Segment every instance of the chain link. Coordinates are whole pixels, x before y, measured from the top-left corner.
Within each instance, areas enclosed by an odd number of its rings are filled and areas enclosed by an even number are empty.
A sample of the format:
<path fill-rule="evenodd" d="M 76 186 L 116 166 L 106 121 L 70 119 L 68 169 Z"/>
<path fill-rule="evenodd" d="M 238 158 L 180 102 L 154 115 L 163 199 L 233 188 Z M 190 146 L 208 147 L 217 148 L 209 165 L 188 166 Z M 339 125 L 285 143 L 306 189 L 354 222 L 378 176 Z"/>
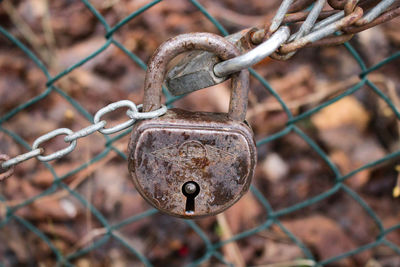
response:
<path fill-rule="evenodd" d="M 372 22 L 375 19 L 380 15 L 396 1 L 394 0 L 386 0 L 382 1 L 378 4 L 372 9 L 367 13 L 365 14 L 363 18 L 356 22 L 356 25 L 361 26 L 368 23 Z"/>
<path fill-rule="evenodd" d="M 164 105 L 159 109 L 149 112 L 141 112 L 142 105 L 135 106 L 136 104 L 128 100 L 123 100 L 108 105 L 97 112 L 94 117 L 94 123 L 91 125 L 75 132 L 67 128 L 61 128 L 54 130 L 39 137 L 33 142 L 32 150 L 28 152 L 12 158 L 4 154 L 0 154 L 0 181 L 3 180 L 12 175 L 14 166 L 32 158 L 36 158 L 40 161 L 45 162 L 61 158 L 72 152 L 76 147 L 78 139 L 85 137 L 94 133 L 99 132 L 106 135 L 115 133 L 130 127 L 138 120 L 155 118 L 164 115 L 167 111 L 167 107 Z M 126 113 L 130 119 L 111 128 L 105 129 L 107 122 L 106 120 L 100 120 L 101 117 L 121 107 L 126 107 L 129 109 Z M 59 135 L 65 135 L 64 142 L 69 144 L 69 146 L 63 149 L 57 151 L 49 155 L 43 155 L 44 150 L 40 145 L 44 142 L 48 141 Z"/>
<path fill-rule="evenodd" d="M 64 140 L 66 142 L 71 142 L 80 138 L 82 138 L 92 134 L 96 132 L 101 130 L 106 125 L 106 121 L 103 120 L 99 122 L 82 129 L 76 132 L 65 137 Z"/>
<path fill-rule="evenodd" d="M 266 28 L 253 35 L 256 39 L 252 42 L 259 43 L 263 40 L 268 39 L 273 33 L 277 31 L 280 25 L 287 23 L 293 23 L 305 20 L 297 32 L 291 35 L 287 41 L 282 42 L 281 47 L 271 57 L 281 60 L 286 60 L 293 56 L 298 49 L 308 46 L 316 46 L 337 45 L 351 39 L 354 33 L 365 30 L 378 24 L 380 24 L 400 15 L 400 1 L 396 0 L 383 0 L 376 4 L 366 12 L 363 12 L 371 5 L 371 1 L 361 0 L 350 0 L 344 1 L 328 0 L 328 4 L 335 9 L 331 15 L 326 16 L 330 11 L 322 11 L 323 6 L 326 4 L 327 0 L 319 0 L 315 1 L 311 11 L 307 13 L 306 12 L 290 13 L 291 5 L 293 1 L 289 0 L 284 0 L 271 22 Z M 296 8 L 306 8 L 310 1 L 304 1 L 304 6 Z M 330 36 L 336 33 L 340 36 Z M 318 18 L 322 20 L 317 22 Z M 344 9 L 339 11 L 338 9 Z"/>
<path fill-rule="evenodd" d="M 250 51 L 237 57 L 227 60 L 221 62 L 215 65 L 213 70 L 215 75 L 218 77 L 223 77 L 236 72 L 250 67 L 259 62 L 273 53 L 288 39 L 290 35 L 290 31 L 288 27 L 282 26 L 266 41 L 256 47 Z"/>
<path fill-rule="evenodd" d="M 192 58 L 190 64 L 187 63 L 188 58 L 183 59 L 173 68 L 168 72 L 167 81 L 168 88 L 173 95 L 179 95 L 200 89 L 205 85 L 210 86 L 221 82 L 228 78 L 228 75 L 250 67 L 269 57 L 280 60 L 286 60 L 292 57 L 299 49 L 309 46 L 317 46 L 338 45 L 350 40 L 355 33 L 362 31 L 392 19 L 400 15 L 400 0 L 349 0 L 283 0 L 271 22 L 262 29 L 251 28 L 229 35 L 227 40 L 232 40 L 241 51 L 245 51 L 242 55 L 220 62 L 215 63 L 213 57 L 209 57 L 207 52 Z M 289 24 L 299 23 L 303 22 L 297 31 L 291 34 Z M 203 66 L 207 63 L 213 67 L 205 72 Z M 327 3 L 331 6 L 334 10 L 323 10 Z M 293 12 L 305 9 L 311 6 L 310 12 Z M 183 73 L 191 73 L 186 76 L 180 75 Z M 193 79 L 200 82 L 193 84 Z M 242 41 L 238 42 L 238 35 Z M 192 90 L 185 89 L 189 86 Z M 215 76 L 219 79 L 210 78 Z"/>
<path fill-rule="evenodd" d="M 41 148 L 39 148 L 28 152 L 15 157 L 11 159 L 8 159 L 1 164 L 1 166 L 0 173 L 2 168 L 5 171 L 10 168 L 16 165 L 32 158 L 34 158 L 42 154 L 45 151 Z"/>
<path fill-rule="evenodd" d="M 0 181 L 4 180 L 11 176 L 13 174 L 14 170 L 14 168 L 13 167 L 9 168 L 6 169 L 1 166 L 3 165 L 0 165 Z M 4 162 L 3 163 L 10 160 L 10 157 L 4 154 L 0 154 L 0 162 Z"/>
<path fill-rule="evenodd" d="M 64 135 L 62 134 L 68 135 L 73 134 L 73 131 L 67 128 L 59 128 L 41 136 L 34 141 L 32 147 L 33 150 L 38 149 L 40 144 L 53 138 L 59 135 Z M 45 162 L 53 160 L 58 159 L 68 154 L 74 150 L 77 144 L 77 140 L 75 140 L 71 142 L 69 146 L 65 148 L 55 152 L 47 156 L 38 155 L 37 157 L 39 161 Z"/>
<path fill-rule="evenodd" d="M 137 113 L 138 113 L 138 109 L 136 105 L 132 102 L 127 100 L 123 100 L 108 105 L 97 112 L 94 117 L 94 122 L 95 124 L 99 123 L 102 116 L 122 107 L 128 107 L 132 112 Z M 103 134 L 112 134 L 125 129 L 133 125 L 135 121 L 135 119 L 131 119 L 127 121 L 126 121 L 111 128 L 105 129 L 105 128 L 98 130 Z"/>
<path fill-rule="evenodd" d="M 128 110 L 126 115 L 132 119 L 138 120 L 149 119 L 153 118 L 158 117 L 166 113 L 167 109 L 168 108 L 164 105 L 162 105 L 161 108 L 158 109 L 153 111 L 147 112 L 133 112 L 132 110 Z M 137 106 L 138 110 L 141 111 L 143 106 L 142 104 L 141 104 Z"/>
<path fill-rule="evenodd" d="M 309 46 L 318 46 L 337 45 L 349 40 L 353 37 L 353 34 L 365 30 L 394 18 L 400 15 L 400 0 L 384 0 L 380 1 L 360 0 L 348 0 L 346 1 L 328 0 L 328 3 L 334 10 L 322 11 L 327 1 L 327 0 L 303 1 L 283 0 L 271 22 L 263 29 L 258 30 L 250 35 L 250 39 L 256 45 L 263 45 L 272 38 L 280 38 L 279 49 L 274 53 L 271 52 L 267 53 L 259 51 L 259 61 L 269 56 L 276 59 L 282 60 L 286 60 L 292 57 L 299 49 Z M 298 31 L 294 33 L 288 38 L 285 37 L 286 33 L 280 30 L 282 26 L 288 23 L 297 23 L 303 21 Z M 233 71 L 228 69 L 228 64 L 223 65 L 221 61 L 215 71 L 219 73 L 230 73 Z M 237 62 L 235 70 L 240 71 L 239 66 L 248 67 L 245 61 L 247 53 L 254 53 L 250 51 L 240 57 L 243 63 L 234 58 Z M 314 3 L 310 12 L 296 12 L 307 8 L 307 7 Z M 336 33 L 340 36 L 329 36 Z M 276 46 L 274 42 L 271 46 Z"/>

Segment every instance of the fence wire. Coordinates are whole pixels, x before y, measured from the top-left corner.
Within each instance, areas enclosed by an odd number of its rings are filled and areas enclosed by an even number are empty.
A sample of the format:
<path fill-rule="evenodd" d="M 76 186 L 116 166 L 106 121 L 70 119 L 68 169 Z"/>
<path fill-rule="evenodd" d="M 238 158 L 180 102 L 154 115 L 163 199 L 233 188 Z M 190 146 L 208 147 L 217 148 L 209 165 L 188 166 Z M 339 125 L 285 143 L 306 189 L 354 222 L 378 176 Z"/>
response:
<path fill-rule="evenodd" d="M 104 158 L 110 153 L 115 152 L 126 160 L 126 155 L 112 144 L 131 132 L 127 130 L 113 138 L 105 136 L 105 148 L 98 155 L 62 176 L 58 176 L 50 164 L 43 162 L 46 168 L 52 173 L 54 180 L 52 186 L 38 195 L 14 206 L 6 206 L 6 216 L 0 223 L 0 230 L 15 221 L 32 231 L 50 247 L 60 265 L 73 266 L 72 261 L 100 247 L 112 239 L 125 247 L 143 263 L 147 266 L 152 266 L 151 262 L 133 246 L 116 233 L 117 230 L 136 221 L 152 216 L 159 211 L 151 209 L 126 219 L 116 224 L 110 224 L 104 216 L 90 203 L 82 196 L 63 182 L 67 178 L 81 171 Z M 335 175 L 335 185 L 328 190 L 295 205 L 278 210 L 273 210 L 269 202 L 257 188 L 252 186 L 251 191 L 265 209 L 267 219 L 263 223 L 252 229 L 240 233 L 227 240 L 213 243 L 194 221 L 185 220 L 186 224 L 196 232 L 204 242 L 206 249 L 204 254 L 189 265 L 197 266 L 213 257 L 225 265 L 231 265 L 218 250 L 223 246 L 231 242 L 239 240 L 270 228 L 274 225 L 278 227 L 300 248 L 307 259 L 316 260 L 310 249 L 303 243 L 280 222 L 280 217 L 305 208 L 340 192 L 344 192 L 360 205 L 375 223 L 379 230 L 374 242 L 369 243 L 331 258 L 316 262 L 315 266 L 324 266 L 384 244 L 400 256 L 400 247 L 385 238 L 388 234 L 400 228 L 400 223 L 386 229 L 379 217 L 360 196 L 346 185 L 344 181 L 364 170 L 400 156 L 400 150 L 389 154 L 382 158 L 358 168 L 346 174 L 342 174 L 324 151 L 295 124 L 307 118 L 321 110 L 345 97 L 353 94 L 364 86 L 369 87 L 374 93 L 385 101 L 394 113 L 399 121 L 400 113 L 388 97 L 368 78 L 368 74 L 388 63 L 400 57 L 400 51 L 393 54 L 388 58 L 373 66 L 367 67 L 363 60 L 357 52 L 349 43 L 344 43 L 345 47 L 349 53 L 358 63 L 360 70 L 359 74 L 360 80 L 357 84 L 330 100 L 299 115 L 294 116 L 275 90 L 268 83 L 265 79 L 254 70 L 250 68 L 250 73 L 264 86 L 266 90 L 278 100 L 288 117 L 287 125 L 284 129 L 257 142 L 257 146 L 262 146 L 292 133 L 296 134 L 309 144 L 312 149 L 324 160 Z M 102 237 L 87 247 L 68 255 L 63 255 L 45 234 L 29 221 L 17 215 L 16 211 L 40 198 L 53 193 L 58 189 L 66 190 L 73 196 L 97 218 L 103 227 L 107 230 Z M 22 104 L 0 117 L 0 131 L 9 136 L 16 142 L 28 150 L 32 149 L 28 143 L 18 135 L 3 127 L 4 123 L 8 121 L 15 115 L 47 97 L 51 94 L 58 94 L 68 102 L 92 124 L 94 119 L 89 112 L 64 91 L 53 84 L 57 81 L 75 69 L 89 61 L 101 53 L 110 46 L 114 45 L 127 55 L 145 71 L 147 65 L 137 56 L 112 37 L 114 34 L 127 23 L 161 1 L 157 0 L 151 2 L 127 16 L 114 26 L 110 26 L 105 19 L 88 0 L 81 0 L 106 29 L 104 45 L 87 57 L 56 75 L 52 77 L 46 67 L 31 50 L 4 28 L 0 26 L 0 33 L 25 53 L 41 70 L 47 77 L 46 90 L 32 99 Z M 188 0 L 224 35 L 229 35 L 226 30 L 197 0 Z M 166 97 L 166 103 L 170 108 L 179 97 L 172 97 L 167 91 L 163 90 Z M 0 202 L 6 203 L 6 199 L 0 195 Z"/>

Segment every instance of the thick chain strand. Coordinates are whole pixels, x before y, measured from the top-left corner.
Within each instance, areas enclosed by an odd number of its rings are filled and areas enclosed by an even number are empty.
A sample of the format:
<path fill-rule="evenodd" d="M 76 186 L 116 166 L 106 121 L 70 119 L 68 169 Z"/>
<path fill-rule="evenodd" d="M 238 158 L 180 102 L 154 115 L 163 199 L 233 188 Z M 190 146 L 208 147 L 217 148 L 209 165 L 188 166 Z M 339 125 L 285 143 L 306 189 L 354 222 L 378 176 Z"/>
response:
<path fill-rule="evenodd" d="M 12 175 L 14 166 L 32 158 L 36 158 L 40 161 L 45 162 L 61 158 L 69 154 L 76 148 L 77 140 L 97 132 L 107 135 L 116 133 L 132 126 L 137 120 L 150 119 L 158 117 L 166 113 L 168 108 L 164 105 L 160 108 L 154 111 L 148 112 L 141 112 L 142 105 L 138 105 L 128 100 L 122 100 L 108 105 L 97 112 L 94 117 L 94 123 L 91 125 L 75 132 L 67 128 L 62 128 L 56 129 L 39 137 L 33 142 L 31 151 L 17 156 L 13 158 L 3 154 L 0 154 L 0 181 Z M 100 118 L 117 109 L 126 107 L 128 108 L 126 115 L 130 119 L 111 128 L 105 128 L 107 121 Z M 44 149 L 40 146 L 42 143 L 50 140 L 59 135 L 66 135 L 64 139 L 65 143 L 70 144 L 65 148 L 61 149 L 49 155 L 44 155 Z"/>
<path fill-rule="evenodd" d="M 214 72 L 219 78 L 249 67 L 259 62 L 269 56 L 275 59 L 282 60 L 286 60 L 292 57 L 299 49 L 309 46 L 318 46 L 339 45 L 351 39 L 355 33 L 365 30 L 392 19 L 400 15 L 400 0 L 384 0 L 380 1 L 366 0 L 298 0 L 283 0 L 275 15 L 269 24 L 265 28 L 250 33 L 250 39 L 257 47 L 238 57 L 227 60 L 219 63 L 214 66 Z M 303 21 L 298 31 L 292 34 L 285 25 L 287 23 L 297 23 Z M 335 10 L 323 11 L 323 7 L 328 3 Z M 295 12 L 304 9 L 312 4 L 314 4 L 309 12 Z M 258 49 L 261 45 L 264 49 Z"/>
<path fill-rule="evenodd" d="M 349 40 L 357 32 L 362 31 L 392 19 L 400 15 L 400 0 L 384 0 L 380 1 L 362 0 L 321 0 L 311 1 L 314 4 L 310 12 L 302 12 L 292 13 L 291 7 L 299 2 L 304 2 L 304 6 L 299 5 L 296 9 L 305 8 L 310 5 L 310 1 L 304 1 L 299 0 L 292 4 L 292 0 L 284 0 L 270 24 L 253 36 L 258 37 L 252 42 L 259 42 L 268 38 L 279 29 L 282 24 L 304 21 L 299 30 L 282 43 L 278 51 L 272 54 L 272 57 L 281 60 L 287 60 L 299 49 L 308 46 L 316 46 L 337 45 Z M 321 11 L 326 2 L 336 10 L 326 11 Z M 339 36 L 330 36 L 336 33 Z"/>

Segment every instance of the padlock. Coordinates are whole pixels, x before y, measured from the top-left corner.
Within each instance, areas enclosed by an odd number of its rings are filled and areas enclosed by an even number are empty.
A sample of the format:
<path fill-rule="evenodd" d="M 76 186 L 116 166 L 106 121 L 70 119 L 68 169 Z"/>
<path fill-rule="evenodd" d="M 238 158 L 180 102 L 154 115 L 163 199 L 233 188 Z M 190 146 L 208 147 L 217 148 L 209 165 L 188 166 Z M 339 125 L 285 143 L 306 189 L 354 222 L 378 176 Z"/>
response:
<path fill-rule="evenodd" d="M 175 108 L 169 109 L 165 115 L 154 119 L 140 121 L 133 128 L 128 150 L 129 156 L 129 168 L 135 187 L 144 198 L 154 207 L 167 214 L 184 218 L 197 218 L 222 212 L 240 199 L 248 190 L 253 176 L 256 163 L 256 148 L 252 130 L 245 120 L 247 107 L 249 84 L 249 74 L 246 69 L 231 75 L 232 83 L 232 90 L 229 109 L 228 113 L 220 113 L 189 111 Z M 192 33 L 180 35 L 165 42 L 156 51 L 151 59 L 146 73 L 143 112 L 149 112 L 157 109 L 161 106 L 162 84 L 165 76 L 167 63 L 174 57 L 183 52 L 193 50 L 204 50 L 215 53 L 223 60 L 238 56 L 239 52 L 235 46 L 218 35 L 207 33 Z"/>

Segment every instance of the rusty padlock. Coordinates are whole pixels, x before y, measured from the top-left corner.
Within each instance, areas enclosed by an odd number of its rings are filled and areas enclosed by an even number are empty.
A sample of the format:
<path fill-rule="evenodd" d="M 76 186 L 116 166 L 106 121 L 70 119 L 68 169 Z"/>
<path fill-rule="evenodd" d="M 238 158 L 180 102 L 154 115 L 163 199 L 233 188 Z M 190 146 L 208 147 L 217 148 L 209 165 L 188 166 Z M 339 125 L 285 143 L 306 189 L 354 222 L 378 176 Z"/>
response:
<path fill-rule="evenodd" d="M 136 124 L 133 128 L 128 150 L 129 156 L 129 170 L 136 188 L 145 199 L 152 205 L 163 212 L 174 216 L 186 218 L 196 218 L 220 213 L 235 203 L 248 191 L 256 163 L 256 148 L 252 130 L 245 121 L 247 107 L 249 84 L 249 74 L 246 69 L 232 75 L 232 90 L 229 109 L 228 113 L 193 112 L 175 108 L 168 110 L 165 115 L 151 120 L 144 120 Z M 239 52 L 235 46 L 218 35 L 207 33 L 192 33 L 180 35 L 167 41 L 156 50 L 150 61 L 145 80 L 145 89 L 143 112 L 149 112 L 157 109 L 161 106 L 162 84 L 165 76 L 167 63 L 180 53 L 191 50 L 206 50 L 216 54 L 223 60 L 238 56 Z"/>

